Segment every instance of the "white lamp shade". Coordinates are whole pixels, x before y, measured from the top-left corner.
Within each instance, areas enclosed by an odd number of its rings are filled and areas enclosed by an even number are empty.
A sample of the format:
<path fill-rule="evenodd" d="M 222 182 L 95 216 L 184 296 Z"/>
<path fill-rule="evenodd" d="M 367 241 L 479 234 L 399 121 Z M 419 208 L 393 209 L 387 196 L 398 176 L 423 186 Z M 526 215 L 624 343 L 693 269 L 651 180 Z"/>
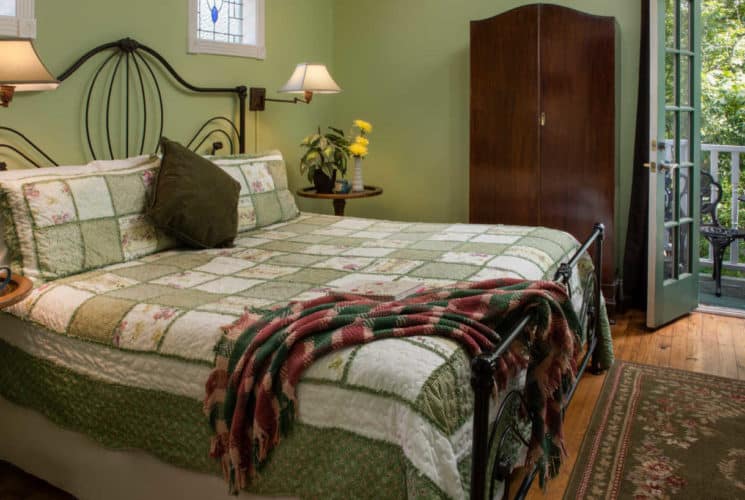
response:
<path fill-rule="evenodd" d="M 16 92 L 23 91 L 39 91 L 56 89 L 59 85 L 59 81 L 54 78 L 43 64 L 30 40 L 14 39 L 12 40 L 0 40 L 0 85 L 14 87 Z"/>
<path fill-rule="evenodd" d="M 329 73 L 325 65 L 321 64 L 300 63 L 296 68 L 288 81 L 279 91 L 282 93 L 300 93 L 311 92 L 321 94 L 333 94 L 338 93 L 342 90 Z"/>

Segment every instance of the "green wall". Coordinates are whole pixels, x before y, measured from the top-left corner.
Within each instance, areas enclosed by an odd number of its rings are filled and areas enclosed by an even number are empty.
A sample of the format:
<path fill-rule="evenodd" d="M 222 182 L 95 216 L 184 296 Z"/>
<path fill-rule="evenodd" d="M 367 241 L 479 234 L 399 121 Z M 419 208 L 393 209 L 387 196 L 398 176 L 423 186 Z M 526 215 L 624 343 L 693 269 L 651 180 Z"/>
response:
<path fill-rule="evenodd" d="M 188 82 L 205 86 L 266 86 L 270 95 L 285 82 L 298 62 L 309 60 L 326 62 L 333 72 L 333 0 L 268 0 L 266 13 L 267 57 L 264 61 L 237 57 L 187 54 L 187 2 L 183 0 L 36 0 L 37 30 L 36 48 L 51 72 L 56 75 L 62 72 L 79 56 L 96 45 L 129 36 L 161 52 Z M 8 109 L 0 108 L 0 124 L 17 128 L 41 145 L 61 164 L 77 164 L 88 160 L 82 124 L 84 94 L 96 65 L 89 64 L 54 91 L 43 93 L 18 93 Z M 311 106 L 271 105 L 259 117 L 259 148 L 278 148 L 286 153 L 294 186 L 301 182 L 297 173 L 298 145 L 301 138 L 320 121 L 327 121 L 332 115 L 333 97 L 318 95 Z M 193 97 L 165 82 L 163 86 L 166 116 L 164 134 L 175 140 L 185 141 L 191 138 L 203 121 L 215 115 L 237 115 L 236 101 L 230 97 Z M 248 113 L 248 150 L 254 150 L 254 113 Z"/>
<path fill-rule="evenodd" d="M 377 126 L 371 138 L 371 152 L 364 168 L 367 182 L 384 186 L 385 194 L 381 197 L 348 205 L 349 214 L 409 220 L 466 221 L 468 217 L 469 120 L 469 21 L 489 17 L 530 2 L 515 0 L 337 0 L 335 4 L 335 76 L 346 91 L 334 102 L 336 124 L 345 124 L 357 116 L 367 119 Z M 618 242 L 624 241 L 633 155 L 638 69 L 640 6 L 637 0 L 570 0 L 554 2 L 591 13 L 616 17 L 620 27 L 621 47 L 621 73 L 618 81 L 621 93 L 621 155 L 619 169 L 619 214 L 623 220 Z"/>
<path fill-rule="evenodd" d="M 38 50 L 54 74 L 61 72 L 81 53 L 97 44 L 129 35 L 161 51 L 188 80 L 201 85 L 255 85 L 267 87 L 270 94 L 286 80 L 297 61 L 318 61 L 326 63 L 345 92 L 336 96 L 316 96 L 311 106 L 271 104 L 258 117 L 248 114 L 248 150 L 256 149 L 254 119 L 258 119 L 259 149 L 278 148 L 286 154 L 292 187 L 297 188 L 308 183 L 298 174 L 299 141 L 316 126 L 332 124 L 347 129 L 354 118 L 365 118 L 374 124 L 370 155 L 364 166 L 366 182 L 384 186 L 384 196 L 349 202 L 346 214 L 406 220 L 466 221 L 468 216 L 469 56 L 469 20 L 488 17 L 530 2 L 508 0 L 268 0 L 266 12 L 267 58 L 262 61 L 233 57 L 187 54 L 187 14 L 184 0 L 147 1 L 37 0 Z M 9 109 L 0 109 L 0 123 L 17 127 L 45 146 L 62 163 L 77 163 L 85 160 L 82 127 L 82 95 L 94 69 L 92 65 L 52 93 L 18 94 Z M 621 94 L 621 156 L 619 168 L 619 249 L 624 238 L 629 196 L 636 110 L 640 9 L 636 0 L 564 0 L 557 3 L 597 14 L 617 17 L 621 33 L 621 73 L 618 80 Z M 166 97 L 165 134 L 177 140 L 188 140 L 203 120 L 215 114 L 236 113 L 230 98 L 194 98 L 169 88 Z M 301 209 L 331 213 L 331 203 L 299 199 Z"/>

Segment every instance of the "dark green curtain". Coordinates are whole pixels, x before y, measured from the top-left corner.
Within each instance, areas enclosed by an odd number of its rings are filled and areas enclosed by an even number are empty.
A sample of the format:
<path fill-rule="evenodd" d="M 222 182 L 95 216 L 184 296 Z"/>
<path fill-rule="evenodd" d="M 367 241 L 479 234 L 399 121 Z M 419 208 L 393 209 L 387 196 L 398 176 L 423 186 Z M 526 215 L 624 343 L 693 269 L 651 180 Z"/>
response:
<path fill-rule="evenodd" d="M 648 246 L 649 172 L 642 165 L 648 161 L 650 136 L 649 125 L 650 102 L 649 95 L 650 74 L 649 70 L 650 46 L 649 33 L 650 29 L 649 6 L 650 0 L 641 0 L 641 36 L 637 116 L 631 197 L 623 268 L 623 283 L 624 305 L 632 307 L 646 309 L 647 293 L 647 250 Z"/>

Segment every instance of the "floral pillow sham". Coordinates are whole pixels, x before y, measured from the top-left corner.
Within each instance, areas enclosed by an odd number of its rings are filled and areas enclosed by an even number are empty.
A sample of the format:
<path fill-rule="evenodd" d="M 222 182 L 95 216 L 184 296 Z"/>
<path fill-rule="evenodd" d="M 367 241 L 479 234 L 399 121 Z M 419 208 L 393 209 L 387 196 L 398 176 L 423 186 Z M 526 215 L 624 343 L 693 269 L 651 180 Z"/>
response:
<path fill-rule="evenodd" d="M 277 150 L 268 152 L 254 155 L 247 154 L 230 156 L 208 156 L 207 158 L 220 167 L 235 179 L 241 186 L 238 205 L 238 231 L 241 232 L 266 226 L 294 218 L 300 214 L 293 195 L 289 190 L 285 163 L 281 153 Z"/>
<path fill-rule="evenodd" d="M 85 166 L 47 168 L 31 170 L 14 170 L 0 174 L 0 214 L 8 256 L 13 270 L 37 281 L 52 280 L 99 267 L 123 262 L 177 246 L 175 241 L 157 229 L 145 216 L 145 209 L 156 178 L 160 160 L 153 156 L 141 156 L 124 160 L 93 162 Z"/>

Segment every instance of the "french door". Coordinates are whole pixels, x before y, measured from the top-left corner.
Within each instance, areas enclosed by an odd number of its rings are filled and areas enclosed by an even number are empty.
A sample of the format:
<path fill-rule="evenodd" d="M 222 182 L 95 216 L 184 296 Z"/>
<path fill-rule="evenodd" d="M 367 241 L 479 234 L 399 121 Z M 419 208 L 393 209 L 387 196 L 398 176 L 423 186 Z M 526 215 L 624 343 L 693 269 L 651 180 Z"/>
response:
<path fill-rule="evenodd" d="M 700 195 L 700 118 L 701 110 L 700 87 L 701 64 L 700 49 L 700 0 L 650 0 L 650 150 L 649 161 L 645 166 L 649 168 L 649 229 L 647 326 L 654 329 L 695 309 L 698 303 L 698 291 Z"/>

